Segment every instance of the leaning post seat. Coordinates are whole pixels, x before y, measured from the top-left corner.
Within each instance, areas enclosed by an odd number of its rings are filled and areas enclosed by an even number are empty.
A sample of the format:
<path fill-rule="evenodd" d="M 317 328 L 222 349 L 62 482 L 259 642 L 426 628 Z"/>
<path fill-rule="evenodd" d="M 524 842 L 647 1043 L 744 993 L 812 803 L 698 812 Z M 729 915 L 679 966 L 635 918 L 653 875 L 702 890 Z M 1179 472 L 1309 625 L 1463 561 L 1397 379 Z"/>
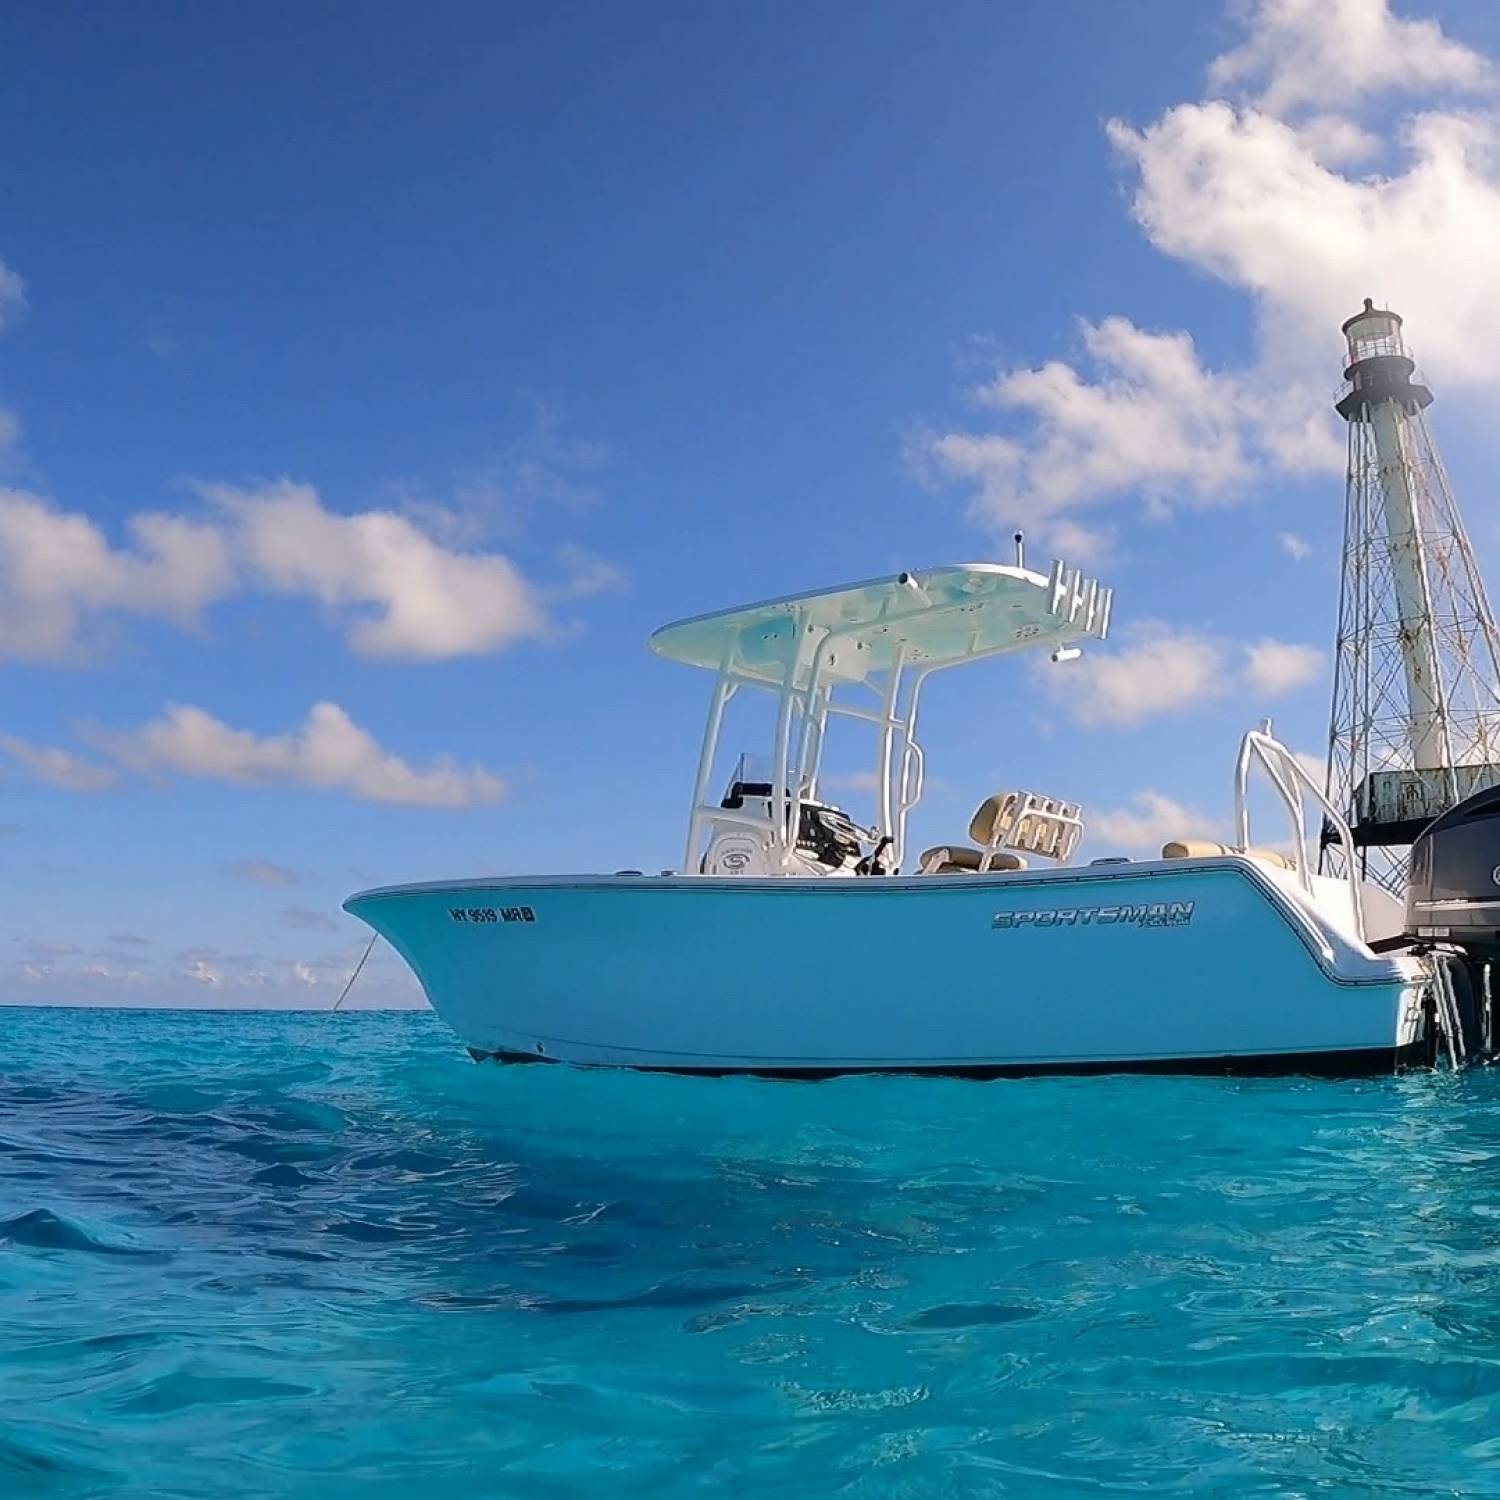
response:
<path fill-rule="evenodd" d="M 1162 859 L 1188 859 L 1241 854 L 1257 860 L 1276 868 L 1291 870 L 1296 868 L 1294 861 L 1277 850 L 1254 847 L 1243 849 L 1215 841 L 1186 839 L 1169 841 L 1162 845 Z"/>
<path fill-rule="evenodd" d="M 924 852 L 919 862 L 919 872 L 929 874 L 1012 872 L 1028 868 L 1027 854 L 1039 855 L 1062 865 L 1070 860 L 1083 834 L 1080 805 L 1025 791 L 1014 791 L 987 797 L 971 819 L 969 834 L 978 848 L 959 845 L 938 846 Z"/>
<path fill-rule="evenodd" d="M 1062 865 L 1072 858 L 1083 833 L 1081 805 L 1027 791 L 1017 790 L 991 796 L 982 803 L 971 821 L 969 832 L 973 842 L 988 851 L 1007 849 L 1041 856 Z"/>

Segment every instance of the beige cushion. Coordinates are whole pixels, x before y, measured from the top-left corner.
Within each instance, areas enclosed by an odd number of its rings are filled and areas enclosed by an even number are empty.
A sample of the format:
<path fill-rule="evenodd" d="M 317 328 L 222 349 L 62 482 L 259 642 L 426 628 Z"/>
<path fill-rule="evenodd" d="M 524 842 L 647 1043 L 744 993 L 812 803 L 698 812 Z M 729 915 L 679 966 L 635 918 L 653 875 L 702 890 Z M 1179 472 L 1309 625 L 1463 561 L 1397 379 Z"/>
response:
<path fill-rule="evenodd" d="M 980 806 L 972 818 L 969 830 L 971 839 L 978 845 L 989 847 L 998 843 L 1040 854 L 1064 864 L 1071 855 L 1080 835 L 1079 828 L 1068 826 L 1079 817 L 1079 805 L 1020 791 L 1011 791 L 990 796 Z M 1030 801 L 1030 812 L 1020 814 Z"/>
<path fill-rule="evenodd" d="M 1165 843 L 1162 848 L 1162 858 L 1167 859 L 1180 859 L 1210 857 L 1229 855 L 1241 852 L 1235 848 L 1219 842 L 1204 840 L 1176 840 Z M 1278 851 L 1253 847 L 1242 852 L 1249 856 L 1276 868 L 1289 869 L 1295 868 L 1294 862 Z"/>
<path fill-rule="evenodd" d="M 1161 854 L 1164 859 L 1179 859 L 1226 855 L 1236 851 L 1226 845 L 1215 841 L 1186 839 L 1170 841 L 1163 844 Z"/>
<path fill-rule="evenodd" d="M 924 851 L 919 860 L 919 872 L 930 874 L 978 873 L 984 858 L 983 850 L 962 846 L 938 846 Z M 989 868 L 991 872 L 1012 871 L 1026 869 L 1026 862 L 1022 857 L 1008 851 L 999 851 L 991 859 Z"/>
<path fill-rule="evenodd" d="M 972 818 L 968 834 L 974 842 L 982 846 L 988 846 L 994 839 L 996 826 L 1007 806 L 1014 801 L 1014 793 L 992 795 L 983 802 Z"/>

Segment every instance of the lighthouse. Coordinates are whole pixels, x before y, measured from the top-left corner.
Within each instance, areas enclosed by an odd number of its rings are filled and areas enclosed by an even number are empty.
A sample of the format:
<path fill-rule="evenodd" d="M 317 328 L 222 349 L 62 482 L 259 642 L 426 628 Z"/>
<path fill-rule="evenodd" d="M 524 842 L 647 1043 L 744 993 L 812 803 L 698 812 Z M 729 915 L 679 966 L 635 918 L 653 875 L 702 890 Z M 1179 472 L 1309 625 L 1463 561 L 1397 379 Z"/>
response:
<path fill-rule="evenodd" d="M 1329 741 L 1328 788 L 1331 801 L 1347 810 L 1363 874 L 1396 892 L 1405 885 L 1407 848 L 1425 824 L 1480 787 L 1500 783 L 1500 640 L 1468 537 L 1427 421 L 1433 398 L 1405 344 L 1401 316 L 1366 299 L 1362 310 L 1342 325 L 1348 360 L 1336 409 L 1347 424 L 1348 452 L 1342 570 Z"/>

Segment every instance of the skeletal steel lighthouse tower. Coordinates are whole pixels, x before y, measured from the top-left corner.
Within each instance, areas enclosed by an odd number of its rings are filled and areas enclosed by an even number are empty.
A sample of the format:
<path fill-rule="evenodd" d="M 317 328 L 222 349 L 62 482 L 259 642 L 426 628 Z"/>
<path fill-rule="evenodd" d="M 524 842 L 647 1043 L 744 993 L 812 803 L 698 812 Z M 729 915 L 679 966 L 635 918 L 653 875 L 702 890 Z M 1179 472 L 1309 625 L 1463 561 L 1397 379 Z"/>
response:
<path fill-rule="evenodd" d="M 1433 394 L 1414 379 L 1415 365 L 1403 342 L 1401 317 L 1366 300 L 1362 311 L 1342 325 L 1349 349 L 1345 386 L 1336 408 L 1348 425 L 1347 492 L 1328 773 L 1329 798 L 1346 810 L 1367 876 L 1397 891 L 1405 882 L 1407 846 L 1425 823 L 1479 787 L 1500 782 L 1500 640 L 1464 526 L 1425 417 Z"/>

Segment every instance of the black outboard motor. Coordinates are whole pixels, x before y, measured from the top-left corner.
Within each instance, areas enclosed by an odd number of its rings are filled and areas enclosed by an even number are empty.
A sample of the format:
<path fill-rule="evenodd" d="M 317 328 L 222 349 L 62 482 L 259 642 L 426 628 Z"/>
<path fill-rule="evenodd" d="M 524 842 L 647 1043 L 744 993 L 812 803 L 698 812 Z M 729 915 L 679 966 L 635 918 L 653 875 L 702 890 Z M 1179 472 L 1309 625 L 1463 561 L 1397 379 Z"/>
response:
<path fill-rule="evenodd" d="M 1491 787 L 1475 793 L 1427 825 L 1412 844 L 1407 903 L 1407 932 L 1411 937 L 1451 944 L 1475 959 L 1500 959 L 1500 787 Z"/>
<path fill-rule="evenodd" d="M 1432 945 L 1459 952 L 1452 990 L 1466 1054 L 1493 1055 L 1500 1036 L 1500 998 L 1492 981 L 1492 965 L 1500 956 L 1500 786 L 1477 791 L 1431 822 L 1418 836 L 1411 848 L 1405 932 L 1419 945 Z"/>

